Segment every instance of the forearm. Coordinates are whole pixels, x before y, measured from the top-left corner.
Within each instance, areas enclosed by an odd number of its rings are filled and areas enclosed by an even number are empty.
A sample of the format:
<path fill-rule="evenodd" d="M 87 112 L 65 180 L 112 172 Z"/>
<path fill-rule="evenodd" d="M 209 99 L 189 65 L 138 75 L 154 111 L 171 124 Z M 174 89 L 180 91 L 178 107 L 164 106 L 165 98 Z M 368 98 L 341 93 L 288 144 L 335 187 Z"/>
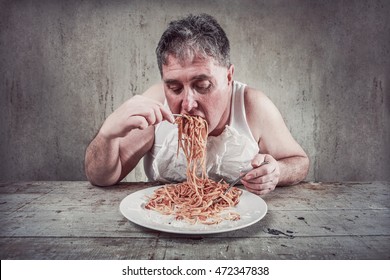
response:
<path fill-rule="evenodd" d="M 107 186 L 115 184 L 119 180 L 121 173 L 122 168 L 119 155 L 119 138 L 109 139 L 102 136 L 100 132 L 99 132 L 95 139 L 91 142 L 86 151 L 85 160 L 85 169 L 86 175 L 88 179 L 92 184 L 100 186 Z"/>
<path fill-rule="evenodd" d="M 296 156 L 287 158 L 277 160 L 280 170 L 280 175 L 278 185 L 283 186 L 293 185 L 298 183 L 305 179 L 307 175 L 309 167 L 309 159 L 304 156 Z"/>

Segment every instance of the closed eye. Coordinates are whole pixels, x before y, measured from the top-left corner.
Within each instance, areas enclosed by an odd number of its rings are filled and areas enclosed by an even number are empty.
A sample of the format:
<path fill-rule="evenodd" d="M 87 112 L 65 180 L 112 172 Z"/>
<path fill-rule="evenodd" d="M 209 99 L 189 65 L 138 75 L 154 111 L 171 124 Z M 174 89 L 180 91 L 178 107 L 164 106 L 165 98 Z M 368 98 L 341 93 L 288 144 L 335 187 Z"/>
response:
<path fill-rule="evenodd" d="M 182 87 L 173 87 L 175 88 L 171 88 L 170 90 L 177 94 L 180 94 L 182 90 Z"/>
<path fill-rule="evenodd" d="M 211 89 L 212 85 L 209 81 L 203 81 L 196 83 L 194 87 L 199 93 L 206 93 Z"/>
<path fill-rule="evenodd" d="M 171 85 L 167 85 L 167 88 L 171 91 L 176 94 L 180 94 L 183 89 L 184 88 L 180 85 L 176 84 L 169 84 Z"/>

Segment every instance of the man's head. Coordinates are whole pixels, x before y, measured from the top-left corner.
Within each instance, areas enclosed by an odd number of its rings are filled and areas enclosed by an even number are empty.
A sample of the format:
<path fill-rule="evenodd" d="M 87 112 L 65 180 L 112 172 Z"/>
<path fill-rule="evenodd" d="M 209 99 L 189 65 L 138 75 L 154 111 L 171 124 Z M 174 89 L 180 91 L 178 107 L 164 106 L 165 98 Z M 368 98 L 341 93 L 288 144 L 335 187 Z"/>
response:
<path fill-rule="evenodd" d="M 172 22 L 162 37 L 156 51 L 161 74 L 164 86 L 165 96 L 170 109 L 174 113 L 180 113 L 201 116 L 208 122 L 210 135 L 219 135 L 223 130 L 229 119 L 231 94 L 234 68 L 230 63 L 229 50 L 229 42 L 224 31 L 212 16 L 202 14 L 198 16 L 191 15 L 184 19 Z"/>
<path fill-rule="evenodd" d="M 190 15 L 185 18 L 170 22 L 169 26 L 163 34 L 156 49 L 157 60 L 161 76 L 163 75 L 162 70 L 162 66 L 166 64 L 169 55 L 171 55 L 181 62 L 183 62 L 197 58 L 205 58 L 212 57 L 221 66 L 230 67 L 230 48 L 229 41 L 224 31 L 218 23 L 212 16 L 205 14 L 201 14 L 199 15 Z"/>

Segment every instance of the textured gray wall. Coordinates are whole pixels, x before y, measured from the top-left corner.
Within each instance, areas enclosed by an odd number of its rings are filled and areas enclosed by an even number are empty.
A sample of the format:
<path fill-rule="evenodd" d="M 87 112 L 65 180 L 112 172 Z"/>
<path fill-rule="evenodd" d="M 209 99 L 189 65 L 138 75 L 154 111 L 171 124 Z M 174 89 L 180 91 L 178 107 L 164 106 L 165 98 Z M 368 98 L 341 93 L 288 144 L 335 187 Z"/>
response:
<path fill-rule="evenodd" d="M 355 180 L 390 180 L 390 101 L 389 97 L 390 57 L 390 1 L 255 1 L 251 0 L 201 1 L 57 1 L 0 1 L 0 181 L 15 180 L 84 180 L 83 163 L 85 149 L 105 118 L 126 99 L 141 92 L 159 79 L 154 50 L 160 36 L 169 21 L 189 13 L 207 12 L 215 16 L 226 30 L 232 44 L 232 60 L 235 65 L 235 78 L 264 91 L 278 106 L 294 136 L 311 157 L 311 167 L 308 179 L 320 181 Z M 140 166 L 128 176 L 126 180 L 144 180 L 143 170 Z"/>

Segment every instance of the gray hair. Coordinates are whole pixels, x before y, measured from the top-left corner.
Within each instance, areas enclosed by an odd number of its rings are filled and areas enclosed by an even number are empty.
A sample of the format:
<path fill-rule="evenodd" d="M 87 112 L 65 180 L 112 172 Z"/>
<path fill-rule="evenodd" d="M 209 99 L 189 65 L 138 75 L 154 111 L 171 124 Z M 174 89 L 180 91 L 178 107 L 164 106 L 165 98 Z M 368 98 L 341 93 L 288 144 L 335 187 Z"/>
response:
<path fill-rule="evenodd" d="M 156 49 L 157 60 L 160 73 L 162 77 L 162 66 L 166 65 L 168 56 L 171 55 L 183 62 L 194 57 L 206 58 L 211 57 L 215 59 L 219 65 L 229 67 L 230 65 L 230 44 L 225 32 L 214 18 L 207 14 L 202 14 L 198 15 L 190 15 L 186 17 L 169 23 L 168 27 L 161 37 Z"/>

